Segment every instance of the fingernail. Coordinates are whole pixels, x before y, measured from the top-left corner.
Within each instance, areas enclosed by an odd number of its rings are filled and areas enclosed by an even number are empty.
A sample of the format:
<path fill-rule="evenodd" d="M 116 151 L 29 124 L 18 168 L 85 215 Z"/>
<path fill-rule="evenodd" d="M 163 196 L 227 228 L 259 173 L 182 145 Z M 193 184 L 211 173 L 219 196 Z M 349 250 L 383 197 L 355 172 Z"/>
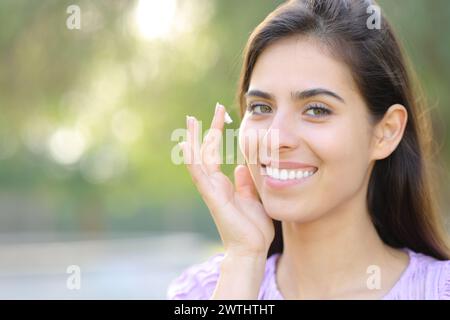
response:
<path fill-rule="evenodd" d="M 219 111 L 220 108 L 226 108 L 218 102 L 216 104 L 216 114 L 218 110 Z"/>

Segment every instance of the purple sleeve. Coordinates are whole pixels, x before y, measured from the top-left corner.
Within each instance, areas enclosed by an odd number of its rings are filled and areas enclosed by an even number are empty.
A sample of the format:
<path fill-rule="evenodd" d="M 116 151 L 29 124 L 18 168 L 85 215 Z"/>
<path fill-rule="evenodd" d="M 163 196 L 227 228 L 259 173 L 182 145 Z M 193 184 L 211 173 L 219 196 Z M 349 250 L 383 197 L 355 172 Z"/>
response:
<path fill-rule="evenodd" d="M 167 299 L 172 300 L 206 300 L 210 299 L 216 286 L 220 271 L 220 264 L 224 256 L 223 252 L 212 256 L 205 262 L 191 266 L 186 269 L 176 278 L 169 284 L 167 291 Z"/>
<path fill-rule="evenodd" d="M 439 299 L 444 300 L 450 300 L 450 260 L 446 261 L 442 269 L 441 273 L 441 277 L 439 283 L 440 283 L 439 292 Z"/>

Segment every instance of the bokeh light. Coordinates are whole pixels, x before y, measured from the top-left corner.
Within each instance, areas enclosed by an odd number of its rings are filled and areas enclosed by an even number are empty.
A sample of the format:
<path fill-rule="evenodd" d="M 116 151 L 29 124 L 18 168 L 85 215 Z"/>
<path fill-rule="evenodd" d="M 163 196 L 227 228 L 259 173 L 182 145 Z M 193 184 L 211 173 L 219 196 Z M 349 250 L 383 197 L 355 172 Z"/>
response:
<path fill-rule="evenodd" d="M 135 17 L 139 32 L 145 39 L 154 39 L 167 37 L 173 29 L 176 16 L 177 6 L 177 0 L 139 0 L 136 10 Z"/>
<path fill-rule="evenodd" d="M 60 128 L 53 133 L 50 138 L 48 144 L 50 153 L 53 159 L 57 162 L 61 164 L 68 165 L 76 163 L 80 159 L 84 152 L 86 147 L 86 142 L 84 136 L 78 131 L 74 129 L 66 128 Z"/>

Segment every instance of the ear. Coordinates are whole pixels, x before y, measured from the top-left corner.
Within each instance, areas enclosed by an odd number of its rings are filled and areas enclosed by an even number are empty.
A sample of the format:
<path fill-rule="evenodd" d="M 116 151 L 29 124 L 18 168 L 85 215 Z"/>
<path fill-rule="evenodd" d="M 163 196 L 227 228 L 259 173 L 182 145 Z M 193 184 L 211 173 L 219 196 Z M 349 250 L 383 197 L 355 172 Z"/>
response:
<path fill-rule="evenodd" d="M 387 158 L 397 147 L 401 140 L 402 139 L 408 118 L 408 114 L 406 108 L 402 105 L 396 104 L 391 106 L 385 114 L 382 120 L 375 126 L 373 139 L 372 158 L 374 160 L 379 160 Z"/>

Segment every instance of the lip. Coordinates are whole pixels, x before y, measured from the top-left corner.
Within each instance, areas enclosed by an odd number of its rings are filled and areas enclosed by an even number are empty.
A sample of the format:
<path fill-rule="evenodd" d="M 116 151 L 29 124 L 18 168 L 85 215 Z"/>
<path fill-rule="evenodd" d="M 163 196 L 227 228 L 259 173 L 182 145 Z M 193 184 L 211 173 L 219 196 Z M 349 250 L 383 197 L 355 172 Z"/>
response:
<path fill-rule="evenodd" d="M 266 164 L 262 163 L 262 167 L 270 166 L 274 168 L 285 169 L 312 169 L 317 170 L 318 168 L 312 165 L 304 163 L 288 161 L 280 161 L 278 162 L 270 161 Z"/>

